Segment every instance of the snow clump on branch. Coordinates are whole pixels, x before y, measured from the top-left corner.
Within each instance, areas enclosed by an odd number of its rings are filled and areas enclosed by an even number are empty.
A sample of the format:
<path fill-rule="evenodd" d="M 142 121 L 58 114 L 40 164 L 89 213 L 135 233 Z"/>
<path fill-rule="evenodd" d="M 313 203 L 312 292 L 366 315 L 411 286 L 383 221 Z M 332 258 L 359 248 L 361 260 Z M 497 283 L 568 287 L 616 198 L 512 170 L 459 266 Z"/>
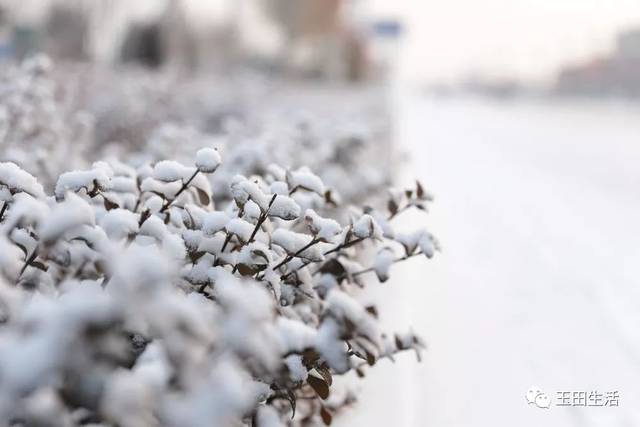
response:
<path fill-rule="evenodd" d="M 113 426 L 164 425 L 291 425 L 330 424 L 332 417 L 353 402 L 354 395 L 332 396 L 333 377 L 354 370 L 363 376 L 365 368 L 406 349 L 421 351 L 422 341 L 414 334 L 399 334 L 391 339 L 378 329 L 375 307 L 362 306 L 353 290 L 365 283 L 360 277 L 372 272 L 385 282 L 393 263 L 419 255 L 431 257 L 439 245 L 427 231 L 399 235 L 397 240 L 385 237 L 374 216 L 393 217 L 398 213 L 368 210 L 353 214 L 345 225 L 328 216 L 334 208 L 321 203 L 303 211 L 295 195 L 324 194 L 327 188 L 310 170 L 287 171 L 284 178 L 268 172 L 261 176 L 237 176 L 231 181 L 228 204 L 214 207 L 207 174 L 214 173 L 222 162 L 216 150 L 205 148 L 196 153 L 194 167 L 167 160 L 132 168 L 114 160 L 94 163 L 90 169 L 64 173 L 58 178 L 53 197 L 46 195 L 36 178 L 12 163 L 0 163 L 0 322 L 0 419 L 29 424 L 56 419 L 63 425 L 80 425 L 91 421 Z M 406 206 L 427 203 L 416 188 L 405 192 Z M 396 256 L 391 246 L 404 249 L 404 255 Z M 367 253 L 383 248 L 368 262 Z"/>

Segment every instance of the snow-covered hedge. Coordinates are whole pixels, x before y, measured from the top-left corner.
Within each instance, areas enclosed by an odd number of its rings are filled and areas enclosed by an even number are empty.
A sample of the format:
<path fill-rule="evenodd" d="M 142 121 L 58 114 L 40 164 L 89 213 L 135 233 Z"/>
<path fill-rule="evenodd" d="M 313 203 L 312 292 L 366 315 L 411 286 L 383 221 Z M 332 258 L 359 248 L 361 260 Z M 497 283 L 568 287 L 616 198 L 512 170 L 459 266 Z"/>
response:
<path fill-rule="evenodd" d="M 189 78 L 128 68 L 113 70 L 82 64 L 54 64 L 45 56 L 36 56 L 21 63 L 0 68 L 0 161 L 11 161 L 38 178 L 47 191 L 53 190 L 58 176 L 69 169 L 86 169 L 95 161 L 107 158 L 127 159 L 128 164 L 136 166 L 168 159 L 189 163 L 194 152 L 202 146 L 215 146 L 226 161 L 210 179 L 215 199 L 228 198 L 227 189 L 236 174 L 264 174 L 274 162 L 291 170 L 312 163 L 314 170 L 332 190 L 332 199 L 342 203 L 372 204 L 375 195 L 384 195 L 398 159 L 390 142 L 391 128 L 384 96 L 378 88 L 366 87 L 319 86 L 281 81 L 241 72 L 229 77 L 209 72 L 205 77 Z"/>
<path fill-rule="evenodd" d="M 261 426 L 331 424 L 331 417 L 354 400 L 353 394 L 332 395 L 332 378 L 354 370 L 362 375 L 366 367 L 405 349 L 421 350 L 422 342 L 412 333 L 385 335 L 378 329 L 375 307 L 361 305 L 355 291 L 376 279 L 387 281 L 392 264 L 416 256 L 432 257 L 439 244 L 423 229 L 409 234 L 394 234 L 393 221 L 405 208 L 424 208 L 430 197 L 419 184 L 411 190 L 391 192 L 387 211 L 350 209 L 344 224 L 324 215 L 334 211 L 330 189 L 308 169 L 287 170 L 271 164 L 261 176 L 234 176 L 226 190 L 229 202 L 216 206 L 208 178 L 220 169 L 222 161 L 216 149 L 208 147 L 196 152 L 191 166 L 168 160 L 132 167 L 115 160 L 95 162 L 90 168 L 61 174 L 50 196 L 36 178 L 11 162 L 0 163 L 0 420 L 7 425 L 72 425 L 93 424 L 120 426 Z"/>
<path fill-rule="evenodd" d="M 384 95 L 375 87 L 354 87 L 318 86 L 281 81 L 242 71 L 231 76 L 211 72 L 201 78 L 191 78 L 134 69 L 111 70 L 84 64 L 52 64 L 46 57 L 38 56 L 17 65 L 0 68 L 0 159 L 15 162 L 31 173 L 39 176 L 45 188 L 51 188 L 59 174 L 69 169 L 86 168 L 94 161 L 110 157 L 127 158 L 132 164 L 170 159 L 187 163 L 200 146 L 216 146 L 225 159 L 225 164 L 212 179 L 213 188 L 225 189 L 235 174 L 262 174 L 271 162 L 295 169 L 313 162 L 314 170 L 346 201 L 365 201 L 364 195 L 383 191 L 389 184 L 395 157 L 389 143 L 391 133 Z"/>
<path fill-rule="evenodd" d="M 46 57 L 38 57 L 0 71 L 0 425 L 211 426 L 261 426 L 330 424 L 333 417 L 357 397 L 334 384 L 333 379 L 353 371 L 362 377 L 369 366 L 402 350 L 421 350 L 421 340 L 411 332 L 386 335 L 378 328 L 376 307 L 363 303 L 367 286 L 388 280 L 393 264 L 415 256 L 432 257 L 439 246 L 431 234 L 421 229 L 411 233 L 394 233 L 394 221 L 406 208 L 424 209 L 431 198 L 419 183 L 407 190 L 382 190 L 389 180 L 388 124 L 376 101 L 349 103 L 362 95 L 340 87 L 333 95 L 300 88 L 275 90 L 253 78 L 239 77 L 243 84 L 226 85 L 212 80 L 178 83 L 164 76 L 130 72 L 85 73 L 83 68 L 54 68 Z"/>
<path fill-rule="evenodd" d="M 25 61 L 18 66 L 2 65 L 0 72 L 0 159 L 13 161 L 32 173 L 37 173 L 45 185 L 52 185 L 59 173 L 68 168 L 79 167 L 93 142 L 93 116 L 68 104 L 69 97 L 60 95 L 58 87 L 50 75 L 52 68 L 51 62 L 47 57 L 39 56 Z"/>

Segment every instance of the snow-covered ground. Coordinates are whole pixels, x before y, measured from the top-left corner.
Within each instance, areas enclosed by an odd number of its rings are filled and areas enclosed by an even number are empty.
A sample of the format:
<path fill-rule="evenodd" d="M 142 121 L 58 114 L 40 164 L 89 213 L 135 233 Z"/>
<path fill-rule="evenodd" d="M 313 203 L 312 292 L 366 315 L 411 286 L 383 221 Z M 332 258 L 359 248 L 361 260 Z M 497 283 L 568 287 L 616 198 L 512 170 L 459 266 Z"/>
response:
<path fill-rule="evenodd" d="M 412 325 L 430 345 L 421 365 L 408 354 L 394 366 L 387 362 L 372 372 L 364 386 L 363 405 L 347 417 L 345 425 L 416 426 L 640 426 L 640 161 L 640 107 L 606 102 L 598 104 L 530 102 L 503 103 L 468 99 L 428 99 L 413 95 L 400 98 L 397 113 L 399 141 L 410 154 L 401 178 L 419 177 L 437 197 L 427 223 L 443 244 L 443 253 L 426 265 L 418 259 L 396 267 L 393 281 L 380 286 L 384 320 L 391 329 Z M 619 391 L 619 407 L 556 407 L 558 391 Z M 525 392 L 535 384 L 552 398 L 549 410 L 526 404 Z M 415 219 L 408 213 L 404 222 L 411 223 Z"/>

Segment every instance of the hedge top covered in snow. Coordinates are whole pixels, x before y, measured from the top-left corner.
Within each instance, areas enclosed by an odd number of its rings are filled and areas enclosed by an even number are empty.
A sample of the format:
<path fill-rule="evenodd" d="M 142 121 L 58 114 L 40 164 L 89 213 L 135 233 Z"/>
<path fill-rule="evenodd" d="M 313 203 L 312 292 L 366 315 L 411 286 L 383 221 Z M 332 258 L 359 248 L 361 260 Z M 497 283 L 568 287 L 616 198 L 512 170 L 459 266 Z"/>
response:
<path fill-rule="evenodd" d="M 133 69 L 109 70 L 88 65 L 59 64 L 53 67 L 47 58 L 36 57 L 17 67 L 9 64 L 0 71 L 0 160 L 14 162 L 38 177 L 44 188 L 51 191 L 61 173 L 73 170 L 87 170 L 91 163 L 102 159 L 125 158 L 132 164 L 172 160 L 195 166 L 205 172 L 218 169 L 210 178 L 213 188 L 226 189 L 236 175 L 262 174 L 273 164 L 284 165 L 290 174 L 280 176 L 277 180 L 321 193 L 330 186 L 335 201 L 364 201 L 374 192 L 383 193 L 390 182 L 395 156 L 390 144 L 390 122 L 384 97 L 378 89 L 370 87 L 316 87 L 263 78 L 252 73 L 235 72 L 232 76 L 209 73 L 202 78 L 186 79 L 166 73 L 153 74 Z M 216 191 L 213 197 L 227 197 L 227 191 Z M 202 147 L 208 147 L 197 155 L 194 163 L 193 154 Z M 317 176 L 306 171 L 303 166 L 311 166 Z M 220 165 L 218 156 L 224 157 L 225 162 Z"/>
<path fill-rule="evenodd" d="M 230 202 L 215 208 L 207 176 L 222 164 L 216 151 L 208 147 L 197 152 L 193 168 L 170 160 L 130 167 L 116 161 L 96 162 L 88 169 L 61 174 L 52 196 L 46 195 L 36 179 L 13 163 L 0 163 L 0 192 L 3 196 L 0 220 L 0 419 L 29 424 L 52 419 L 64 426 L 91 423 L 125 426 L 174 425 L 193 426 L 330 424 L 333 415 L 352 402 L 353 395 L 332 395 L 332 377 L 354 370 L 363 375 L 365 367 L 405 349 L 420 350 L 421 340 L 413 334 L 384 335 L 377 326 L 375 308 L 361 305 L 354 293 L 369 272 L 385 282 L 394 263 L 419 255 L 431 257 L 439 245 L 427 231 L 392 239 L 392 220 L 404 207 L 425 205 L 421 187 L 405 191 L 392 212 L 352 210 L 345 224 L 324 215 L 331 212 L 324 183 L 307 169 L 287 171 L 274 166 L 262 176 L 236 176 L 229 186 Z"/>

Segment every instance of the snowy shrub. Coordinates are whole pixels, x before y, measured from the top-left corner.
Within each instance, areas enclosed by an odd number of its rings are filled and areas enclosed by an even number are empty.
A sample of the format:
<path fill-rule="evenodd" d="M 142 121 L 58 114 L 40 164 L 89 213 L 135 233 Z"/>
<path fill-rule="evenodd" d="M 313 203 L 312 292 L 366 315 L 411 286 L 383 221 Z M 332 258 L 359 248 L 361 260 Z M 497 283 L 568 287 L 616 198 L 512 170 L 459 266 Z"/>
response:
<path fill-rule="evenodd" d="M 0 161 L 12 161 L 28 172 L 38 176 L 45 189 L 52 189 L 59 174 L 70 169 L 87 169 L 92 162 L 107 158 L 127 158 L 133 166 L 168 159 L 189 163 L 194 152 L 202 146 L 216 146 L 226 162 L 209 180 L 213 188 L 226 189 L 236 174 L 250 175 L 266 173 L 271 164 L 278 164 L 292 170 L 305 166 L 313 158 L 313 166 L 325 183 L 333 189 L 335 201 L 366 202 L 371 193 L 382 193 L 390 183 L 394 154 L 389 145 L 390 127 L 383 96 L 373 88 L 342 88 L 297 86 L 247 73 L 239 73 L 232 77 L 208 73 L 205 79 L 184 79 L 164 73 L 155 74 L 133 69 L 120 69 L 116 72 L 88 65 L 60 64 L 53 66 L 48 58 L 39 55 L 18 66 L 8 66 L 0 70 Z M 227 197 L 226 191 L 216 191 L 214 197 Z"/>
<path fill-rule="evenodd" d="M 168 159 L 189 163 L 194 152 L 202 146 L 216 146 L 226 161 L 211 179 L 213 188 L 226 189 L 236 174 L 252 175 L 265 173 L 270 164 L 278 164 L 294 170 L 306 165 L 313 159 L 313 167 L 325 183 L 338 192 L 345 201 L 365 202 L 364 194 L 382 193 L 389 184 L 395 156 L 389 142 L 391 130 L 384 96 L 378 88 L 298 85 L 246 72 L 238 72 L 231 76 L 211 72 L 202 78 L 186 79 L 165 73 L 149 73 L 134 69 L 120 69 L 116 72 L 85 65 L 58 64 L 48 75 L 48 84 L 57 87 L 70 111 L 82 111 L 92 119 L 91 137 L 81 149 L 84 157 L 94 161 L 109 157 L 128 158 L 137 164 Z M 39 170 L 24 166 L 33 174 Z M 227 196 L 221 190 L 213 196 Z M 73 164 L 74 169 L 88 166 Z"/>
<path fill-rule="evenodd" d="M 307 168 L 286 169 L 270 164 L 258 175 L 233 175 L 220 195 L 212 194 L 213 177 L 225 167 L 215 148 L 202 148 L 188 165 L 172 160 L 145 162 L 132 166 L 115 160 L 99 161 L 84 169 L 61 173 L 50 193 L 31 175 L 12 162 L 0 162 L 0 419 L 7 425 L 224 426 L 331 425 L 332 417 L 354 401 L 353 393 L 336 393 L 333 378 L 354 371 L 362 376 L 368 367 L 403 350 L 421 351 L 422 341 L 412 333 L 387 335 L 378 329 L 376 308 L 359 303 L 359 290 L 377 279 L 386 281 L 394 263 L 414 257 L 432 257 L 439 245 L 429 232 L 394 233 L 393 221 L 407 208 L 424 209 L 430 198 L 420 184 L 407 191 L 391 191 L 386 210 L 345 208 L 337 217 L 331 188 Z"/>
<path fill-rule="evenodd" d="M 388 281 L 393 264 L 416 256 L 431 257 L 440 247 L 426 230 L 397 234 L 393 224 L 405 209 L 425 209 L 431 198 L 418 183 L 413 189 L 386 191 L 391 168 L 387 117 L 378 94 L 341 88 L 337 92 L 292 86 L 240 74 L 231 82 L 213 74 L 204 80 L 182 81 L 169 76 L 122 70 L 117 73 L 78 66 L 52 67 L 48 58 L 37 57 L 0 71 L 0 425 L 225 426 L 330 425 L 332 418 L 355 401 L 355 394 L 332 380 L 351 372 L 363 377 L 368 367 L 403 350 L 421 351 L 422 341 L 412 333 L 386 335 L 378 328 L 376 307 L 360 302 L 368 284 Z"/>
<path fill-rule="evenodd" d="M 3 160 L 10 160 L 19 164 L 28 171 L 37 172 L 46 185 L 52 183 L 64 167 L 77 167 L 82 153 L 93 139 L 93 118 L 90 114 L 74 108 L 63 101 L 70 97 L 61 94 L 53 78 L 51 61 L 46 56 L 37 56 L 24 61 L 21 65 L 3 66 L 0 75 L 0 148 Z"/>

